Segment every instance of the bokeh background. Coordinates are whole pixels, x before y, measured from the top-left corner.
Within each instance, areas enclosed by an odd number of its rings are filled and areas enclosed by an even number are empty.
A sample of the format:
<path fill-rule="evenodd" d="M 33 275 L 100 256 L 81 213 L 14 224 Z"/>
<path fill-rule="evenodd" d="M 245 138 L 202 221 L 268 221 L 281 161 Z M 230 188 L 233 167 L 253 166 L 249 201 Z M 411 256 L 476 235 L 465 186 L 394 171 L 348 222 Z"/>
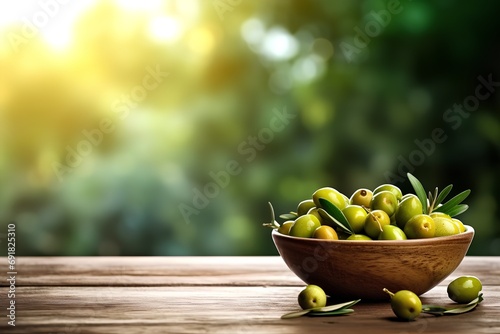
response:
<path fill-rule="evenodd" d="M 330 185 L 349 196 L 359 187 L 373 188 L 389 181 L 408 193 L 412 186 L 400 176 L 410 168 L 428 190 L 454 183 L 452 194 L 471 188 L 470 209 L 459 218 L 477 229 L 470 255 L 500 255 L 499 199 L 500 175 L 500 92 L 495 91 L 466 117 L 444 118 L 446 111 L 475 93 L 479 76 L 500 82 L 499 2 L 436 1 L 271 1 L 263 0 L 68 1 L 44 0 L 0 3 L 0 238 L 4 255 L 7 223 L 16 223 L 17 255 L 277 255 L 268 230 L 260 225 L 270 217 L 267 202 L 272 202 L 277 213 L 292 211 L 317 188 Z M 442 128 L 447 139 L 423 155 L 415 141 L 428 141 L 436 128 Z M 378 17 L 372 13 L 387 13 L 390 5 L 396 13 Z M 213 175 L 218 175 L 220 186 L 214 186 Z M 410 167 L 402 161 L 415 161 Z"/>

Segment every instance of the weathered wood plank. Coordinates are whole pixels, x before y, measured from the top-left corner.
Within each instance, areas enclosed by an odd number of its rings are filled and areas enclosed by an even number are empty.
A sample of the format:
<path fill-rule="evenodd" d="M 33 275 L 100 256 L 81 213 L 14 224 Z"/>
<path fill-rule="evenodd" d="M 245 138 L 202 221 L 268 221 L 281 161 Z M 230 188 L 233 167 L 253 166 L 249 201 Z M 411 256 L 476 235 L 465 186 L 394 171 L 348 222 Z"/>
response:
<path fill-rule="evenodd" d="M 268 257 L 22 257 L 17 259 L 17 286 L 177 286 L 298 286 L 304 284 L 286 266 L 280 257 Z M 440 284 L 448 284 L 451 279 L 463 274 L 478 275 L 484 284 L 495 285 L 500 285 L 500 257 L 466 257 L 462 263 L 452 275 Z M 0 272 L 7 272 L 6 260 L 0 262 Z M 6 286 L 7 282 L 0 279 L 0 286 Z"/>
<path fill-rule="evenodd" d="M 19 258 L 17 262 L 18 278 L 17 285 L 22 286 L 65 286 L 82 285 L 99 286 L 103 285 L 124 286 L 162 285 L 166 286 L 189 285 L 215 286 L 222 285 L 249 286 L 276 285 L 291 286 L 301 284 L 301 280 L 292 274 L 280 257 L 271 256 L 267 257 L 25 257 Z M 6 261 L 0 264 L 0 272 L 7 272 Z M 0 281 L 0 285 L 7 285 L 5 281 Z"/>
<path fill-rule="evenodd" d="M 16 295 L 16 328 L 8 327 L 4 318 L 0 323 L 1 332 L 8 328 L 9 333 L 151 333 L 157 332 L 176 333 L 301 333 L 305 331 L 323 332 L 356 333 L 369 329 L 372 334 L 413 332 L 428 333 L 498 333 L 500 329 L 500 286 L 486 286 L 484 290 L 485 300 L 475 311 L 463 315 L 438 317 L 424 315 L 412 323 L 396 321 L 388 303 L 367 303 L 354 306 L 355 313 L 340 317 L 280 319 L 281 314 L 298 309 L 296 297 L 302 287 L 198 287 L 80 287 L 18 287 Z M 449 304 L 445 286 L 439 286 L 422 296 L 423 303 Z M 5 310 L 6 302 L 2 297 L 0 308 Z M 0 295 L 4 296 L 8 288 L 0 288 Z"/>
<path fill-rule="evenodd" d="M 359 332 L 388 333 L 422 332 L 429 333 L 500 333 L 500 257 L 468 257 L 454 273 L 440 285 L 422 296 L 423 303 L 449 304 L 445 285 L 456 276 L 470 274 L 479 276 L 484 284 L 485 301 L 473 312 L 457 316 L 438 317 L 424 316 L 411 323 L 396 321 L 388 303 L 368 303 L 356 305 L 354 314 L 343 317 L 280 319 L 281 314 L 298 309 L 296 298 L 304 284 L 291 273 L 279 257 L 130 257 L 116 258 L 96 257 L 36 258 L 18 258 L 16 297 L 16 328 L 9 327 L 5 318 L 0 324 L 0 329 L 15 333 L 200 333 L 297 333 L 307 331 L 328 332 L 334 331 L 355 333 Z M 0 298 L 0 309 L 7 309 L 6 298 Z M 0 296 L 6 296 L 8 287 L 1 287 Z M 7 272 L 3 262 L 0 270 Z"/>

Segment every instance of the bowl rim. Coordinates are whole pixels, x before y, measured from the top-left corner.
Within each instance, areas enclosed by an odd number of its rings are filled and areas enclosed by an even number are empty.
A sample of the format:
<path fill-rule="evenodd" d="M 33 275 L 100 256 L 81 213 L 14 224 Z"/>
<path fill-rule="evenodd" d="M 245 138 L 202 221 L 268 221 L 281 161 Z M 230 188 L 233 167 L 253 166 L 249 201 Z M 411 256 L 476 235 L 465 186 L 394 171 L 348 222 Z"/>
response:
<path fill-rule="evenodd" d="M 311 238 L 297 237 L 280 233 L 277 229 L 272 229 L 272 238 L 277 237 L 279 238 L 300 240 L 302 242 L 319 243 L 346 244 L 365 245 L 369 246 L 379 245 L 383 246 L 392 245 L 404 245 L 427 244 L 432 244 L 446 240 L 448 241 L 466 239 L 470 236 L 471 240 L 476 232 L 472 226 L 463 224 L 466 230 L 464 232 L 454 235 L 437 237 L 416 239 L 398 240 L 335 240 Z"/>

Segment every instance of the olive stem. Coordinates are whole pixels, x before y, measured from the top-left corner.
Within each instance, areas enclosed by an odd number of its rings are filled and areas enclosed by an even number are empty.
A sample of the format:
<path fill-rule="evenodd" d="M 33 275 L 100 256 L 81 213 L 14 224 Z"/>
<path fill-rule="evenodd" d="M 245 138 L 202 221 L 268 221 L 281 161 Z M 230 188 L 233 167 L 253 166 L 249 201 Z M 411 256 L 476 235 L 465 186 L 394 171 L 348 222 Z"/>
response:
<path fill-rule="evenodd" d="M 382 225 L 380 223 L 377 217 L 370 211 L 371 212 L 368 212 L 373 218 L 377 223 L 380 231 L 381 233 L 383 230 Z"/>
<path fill-rule="evenodd" d="M 275 221 L 275 216 L 274 209 L 271 203 L 272 202 L 268 202 L 270 208 L 271 214 L 271 221 L 275 222 L 273 221 Z"/>
<path fill-rule="evenodd" d="M 435 189 L 434 196 L 429 190 L 428 200 L 429 198 L 429 205 L 427 214 L 431 214 L 434 210 L 438 203 L 437 202 L 439 191 L 437 186 Z"/>
<path fill-rule="evenodd" d="M 383 288 L 383 291 L 390 295 L 391 299 L 394 295 L 394 293 L 393 293 L 387 289 L 385 288 Z"/>
<path fill-rule="evenodd" d="M 274 229 L 276 229 L 280 227 L 279 223 L 278 223 L 275 221 L 271 223 L 263 223 L 262 226 L 264 227 L 268 227 Z"/>
<path fill-rule="evenodd" d="M 428 198 L 429 204 L 427 214 L 430 214 L 431 213 L 433 209 L 434 203 L 433 197 L 431 192 L 429 190 L 428 194 Z"/>
<path fill-rule="evenodd" d="M 280 227 L 280 225 L 275 219 L 275 215 L 273 207 L 271 203 L 269 201 L 268 203 L 270 208 L 271 214 L 271 222 L 267 223 L 263 223 L 264 228 L 265 227 L 268 227 L 274 229 L 276 229 Z"/>

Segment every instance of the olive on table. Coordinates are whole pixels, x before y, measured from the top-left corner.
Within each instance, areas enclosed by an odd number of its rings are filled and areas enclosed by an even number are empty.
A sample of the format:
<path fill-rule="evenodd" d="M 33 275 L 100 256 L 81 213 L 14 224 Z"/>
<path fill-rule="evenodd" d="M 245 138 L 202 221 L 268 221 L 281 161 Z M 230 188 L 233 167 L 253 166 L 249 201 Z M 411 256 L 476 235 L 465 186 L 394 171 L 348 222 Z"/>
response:
<path fill-rule="evenodd" d="M 482 283 L 477 277 L 473 276 L 462 276 L 453 280 L 447 287 L 447 291 L 449 298 L 458 303 L 468 303 L 477 298 L 479 294 L 482 290 Z"/>

